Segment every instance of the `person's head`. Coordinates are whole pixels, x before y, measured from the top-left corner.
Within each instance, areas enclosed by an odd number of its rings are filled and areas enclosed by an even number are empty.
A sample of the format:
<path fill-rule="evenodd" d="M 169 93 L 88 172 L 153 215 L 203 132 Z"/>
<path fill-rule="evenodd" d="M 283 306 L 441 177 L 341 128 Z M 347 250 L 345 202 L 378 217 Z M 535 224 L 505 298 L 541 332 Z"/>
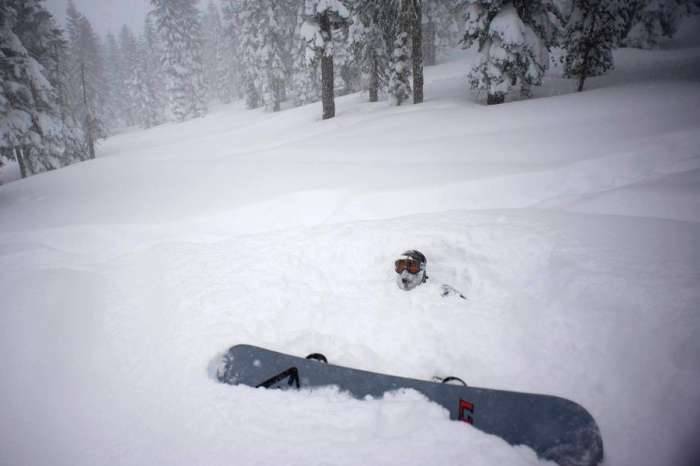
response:
<path fill-rule="evenodd" d="M 395 271 L 397 275 L 397 285 L 404 290 L 411 290 L 427 280 L 426 267 L 427 260 L 423 254 L 416 250 L 410 250 L 403 253 L 395 262 Z"/>

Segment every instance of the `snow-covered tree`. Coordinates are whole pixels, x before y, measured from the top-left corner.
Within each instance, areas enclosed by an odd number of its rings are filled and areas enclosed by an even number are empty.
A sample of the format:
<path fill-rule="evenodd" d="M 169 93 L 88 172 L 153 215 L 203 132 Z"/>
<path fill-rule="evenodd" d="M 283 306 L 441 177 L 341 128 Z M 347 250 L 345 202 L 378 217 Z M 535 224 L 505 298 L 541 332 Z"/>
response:
<path fill-rule="evenodd" d="M 368 76 L 370 96 L 370 101 L 376 101 L 378 97 L 378 89 L 381 82 L 389 94 L 393 103 L 400 105 L 410 97 L 412 88 L 414 104 L 423 101 L 423 87 L 422 0 L 359 0 L 354 4 L 352 23 L 350 27 L 350 43 L 363 70 Z"/>
<path fill-rule="evenodd" d="M 406 32 L 400 32 L 395 40 L 390 71 L 388 87 L 388 92 L 391 97 L 391 101 L 396 105 L 399 106 L 410 97 L 411 92 L 410 75 L 410 69 L 409 34 Z"/>
<path fill-rule="evenodd" d="M 218 6 L 211 0 L 209 0 L 203 22 L 204 42 L 204 51 L 203 56 L 204 70 L 204 74 L 210 99 L 216 99 L 222 102 L 226 103 L 231 101 L 231 93 L 232 85 L 227 58 L 228 48 L 220 12 Z"/>
<path fill-rule="evenodd" d="M 86 144 L 91 158 L 95 157 L 95 145 L 98 139 L 106 136 L 106 132 L 103 112 L 105 108 L 106 93 L 102 59 L 99 40 L 87 18 L 78 12 L 72 0 L 68 2 L 67 15 L 68 53 L 68 68 L 71 80 L 66 87 L 73 117 L 83 123 L 83 131 L 86 137 Z"/>
<path fill-rule="evenodd" d="M 82 128 L 82 124 L 74 118 L 70 111 L 70 105 L 67 88 L 71 78 L 70 74 L 67 44 L 59 27 L 43 5 L 43 0 L 17 0 L 14 5 L 18 13 L 15 29 L 20 40 L 30 54 L 43 68 L 47 79 L 54 90 L 55 103 L 60 113 L 63 148 L 59 156 L 54 153 L 53 157 L 58 157 L 60 167 L 89 157 Z"/>
<path fill-rule="evenodd" d="M 201 116 L 207 112 L 206 93 L 202 65 L 202 36 L 200 14 L 196 7 L 197 0 L 151 0 L 152 14 L 162 41 L 162 67 L 167 106 L 166 111 L 168 118 L 179 121 Z"/>
<path fill-rule="evenodd" d="M 235 10 L 236 22 L 239 27 L 239 56 L 242 68 L 241 85 L 247 108 L 251 109 L 259 107 L 262 102 L 262 83 L 260 77 L 262 73 L 259 67 L 259 55 L 263 45 L 262 34 L 258 27 L 260 21 L 259 17 L 263 14 L 264 6 L 255 0 L 240 0 Z"/>
<path fill-rule="evenodd" d="M 306 40 L 303 36 L 303 31 L 305 27 L 304 13 L 304 3 L 302 0 L 297 6 L 297 12 L 295 20 L 296 25 L 292 39 L 292 48 L 291 52 L 292 66 L 292 83 L 290 91 L 294 105 L 298 106 L 320 101 L 320 81 L 319 70 L 320 62 L 319 57 L 314 53 L 307 53 L 308 49 Z"/>
<path fill-rule="evenodd" d="M 564 77 L 578 79 L 578 91 L 582 91 L 586 78 L 601 75 L 614 67 L 612 50 L 618 46 L 625 32 L 625 24 L 624 19 L 630 4 L 625 0 L 574 0 L 573 9 L 567 21 L 561 44 L 565 52 L 561 59 L 564 64 Z"/>
<path fill-rule="evenodd" d="M 140 68 L 143 79 L 143 89 L 142 94 L 147 104 L 148 108 L 144 108 L 145 117 L 144 124 L 152 126 L 161 123 L 164 119 L 164 95 L 161 83 L 161 48 L 158 35 L 149 14 L 144 21 L 143 33 L 140 42 L 141 51 L 140 58 Z"/>
<path fill-rule="evenodd" d="M 258 33 L 256 39 L 258 47 L 255 61 L 258 80 L 264 105 L 268 111 L 279 111 L 281 102 L 285 95 L 285 81 L 290 72 L 291 59 L 289 58 L 291 39 L 294 29 L 294 22 L 289 20 L 295 12 L 293 2 L 276 0 L 257 0 L 259 15 L 256 22 Z"/>
<path fill-rule="evenodd" d="M 223 31 L 224 45 L 223 57 L 225 74 L 225 78 L 227 85 L 227 91 L 231 99 L 236 98 L 243 98 L 245 95 L 244 90 L 245 86 L 244 81 L 244 68 L 242 54 L 242 45 L 241 40 L 242 28 L 239 15 L 240 7 L 240 0 L 222 0 Z"/>
<path fill-rule="evenodd" d="M 60 77 L 59 54 L 63 42 L 52 18 L 40 0 L 16 0 L 12 2 L 0 1 L 0 158 L 17 160 L 23 177 L 43 171 L 53 169 L 84 158 L 84 152 L 72 145 L 81 136 L 79 130 L 70 125 L 71 120 L 62 118 L 57 92 L 50 79 Z M 55 69 L 48 70 L 44 64 Z"/>
<path fill-rule="evenodd" d="M 339 0 L 305 0 L 304 16 L 305 23 L 302 29 L 302 35 L 306 41 L 313 56 L 320 60 L 322 105 L 323 110 L 322 119 L 334 118 L 335 114 L 334 87 L 334 57 L 335 53 L 333 35 L 333 30 L 347 25 L 350 14 L 343 2 Z"/>
<path fill-rule="evenodd" d="M 515 86 L 519 86 L 522 95 L 528 96 L 532 86 L 540 85 L 549 64 L 549 48 L 557 43 L 557 25 L 554 21 L 556 10 L 551 0 L 468 0 L 466 11 L 466 28 L 463 43 L 467 48 L 477 44 L 481 60 L 470 72 L 468 77 L 471 88 L 487 91 L 487 104 L 497 104 L 503 102 L 507 93 Z"/>
<path fill-rule="evenodd" d="M 411 34 L 413 22 L 409 0 L 399 0 L 399 22 L 398 33 L 395 40 L 391 58 L 388 90 L 392 103 L 399 106 L 411 96 L 411 85 L 410 81 L 411 73 Z"/>
<path fill-rule="evenodd" d="M 157 55 L 153 49 L 154 32 L 148 18 L 145 23 L 144 34 L 137 39 L 133 35 L 128 28 L 124 27 L 120 35 L 124 60 L 128 67 L 128 72 L 125 84 L 127 92 L 126 98 L 130 107 L 130 113 L 136 123 L 145 128 L 149 128 L 161 122 L 161 104 L 158 91 L 157 80 L 154 72 L 158 67 Z"/>
<path fill-rule="evenodd" d="M 379 90 L 387 85 L 390 65 L 390 55 L 396 35 L 397 23 L 395 19 L 397 16 L 394 3 L 383 0 L 360 0 L 355 5 L 352 12 L 352 19 L 349 31 L 349 42 L 357 57 L 363 72 L 367 75 L 369 95 L 369 101 L 374 102 L 378 101 Z"/>

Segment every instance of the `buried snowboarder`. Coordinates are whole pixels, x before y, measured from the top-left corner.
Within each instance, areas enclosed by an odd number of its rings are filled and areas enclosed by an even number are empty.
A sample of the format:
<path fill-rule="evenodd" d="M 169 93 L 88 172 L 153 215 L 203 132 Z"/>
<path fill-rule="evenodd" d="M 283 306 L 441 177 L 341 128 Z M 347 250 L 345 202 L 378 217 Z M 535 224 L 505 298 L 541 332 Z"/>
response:
<path fill-rule="evenodd" d="M 598 466 L 603 460 L 603 442 L 596 421 L 587 410 L 573 401 L 555 396 L 469 386 L 460 379 L 455 377 L 427 381 L 374 372 L 331 364 L 321 353 L 313 353 L 304 358 L 249 345 L 240 344 L 231 347 L 223 356 L 217 358 L 216 379 L 220 382 L 233 385 L 245 385 L 258 388 L 287 390 L 291 389 L 312 390 L 322 387 L 334 386 L 360 400 L 379 398 L 398 390 L 414 390 L 446 409 L 450 419 L 462 422 L 481 431 L 498 436 L 513 446 L 523 445 L 532 449 L 540 459 L 555 461 L 560 466 Z M 407 291 L 427 282 L 426 257 L 418 251 L 409 249 L 395 261 L 398 287 Z M 446 284 L 441 287 L 443 296 L 454 295 L 467 299 L 461 293 Z"/>
<path fill-rule="evenodd" d="M 396 280 L 398 287 L 406 291 L 411 290 L 428 281 L 428 277 L 426 268 L 427 264 L 427 260 L 424 254 L 417 250 L 408 250 L 398 257 L 394 264 L 396 275 Z M 463 299 L 467 299 L 463 294 L 453 287 L 443 283 L 440 287 L 442 297 L 455 295 Z"/>

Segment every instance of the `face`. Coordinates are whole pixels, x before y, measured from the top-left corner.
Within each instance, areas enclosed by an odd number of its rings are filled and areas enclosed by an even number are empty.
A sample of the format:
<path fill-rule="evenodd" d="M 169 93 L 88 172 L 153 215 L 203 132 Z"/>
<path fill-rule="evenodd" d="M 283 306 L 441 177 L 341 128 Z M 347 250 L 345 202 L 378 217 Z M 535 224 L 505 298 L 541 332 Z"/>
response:
<path fill-rule="evenodd" d="M 398 274 L 397 275 L 397 285 L 402 289 L 407 291 L 412 289 L 416 287 L 422 283 L 425 273 L 421 269 L 417 274 L 413 274 L 405 270 Z"/>
<path fill-rule="evenodd" d="M 423 283 L 425 275 L 425 271 L 421 269 L 419 264 L 416 262 L 412 262 L 411 266 L 407 266 L 406 262 L 397 261 L 396 266 L 396 271 L 397 275 L 396 277 L 397 285 L 402 289 L 407 291 L 412 289 Z"/>

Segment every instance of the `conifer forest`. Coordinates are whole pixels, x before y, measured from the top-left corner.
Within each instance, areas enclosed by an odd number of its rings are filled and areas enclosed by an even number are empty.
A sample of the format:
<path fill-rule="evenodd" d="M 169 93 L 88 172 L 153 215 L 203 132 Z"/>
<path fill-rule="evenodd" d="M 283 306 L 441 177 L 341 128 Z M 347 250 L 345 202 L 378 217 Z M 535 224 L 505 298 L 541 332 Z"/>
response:
<path fill-rule="evenodd" d="M 69 1 L 64 25 L 49 13 L 43 0 L 0 0 L 0 163 L 16 161 L 23 177 L 94 158 L 96 143 L 121 129 L 136 126 L 147 128 L 167 122 L 178 122 L 204 116 L 212 102 L 244 101 L 246 106 L 276 112 L 285 108 L 319 102 L 322 119 L 335 117 L 334 97 L 364 90 L 370 103 L 382 100 L 398 106 L 423 102 L 423 68 L 437 63 L 445 49 L 476 47 L 481 58 L 472 69 L 465 69 L 465 92 L 478 91 L 487 105 L 500 104 L 514 91 L 527 98 L 555 60 L 560 61 L 565 78 L 575 79 L 581 92 L 587 78 L 604 74 L 615 66 L 612 51 L 621 47 L 655 48 L 661 38 L 673 36 L 682 18 L 700 12 L 699 0 L 222 0 L 205 4 L 196 0 L 150 0 L 150 10 L 139 31 L 123 26 L 118 34 L 97 32 L 86 17 Z"/>

